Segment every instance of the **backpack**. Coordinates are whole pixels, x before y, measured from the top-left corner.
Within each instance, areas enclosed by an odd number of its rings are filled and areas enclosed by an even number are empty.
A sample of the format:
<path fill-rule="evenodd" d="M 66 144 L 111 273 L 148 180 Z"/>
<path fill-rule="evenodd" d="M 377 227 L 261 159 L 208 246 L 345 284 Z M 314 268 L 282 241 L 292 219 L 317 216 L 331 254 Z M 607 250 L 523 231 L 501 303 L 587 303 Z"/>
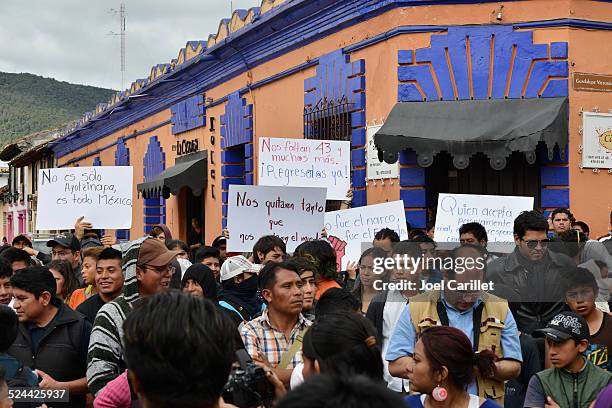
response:
<path fill-rule="evenodd" d="M 5 379 L 9 389 L 12 388 L 34 388 L 28 381 L 28 374 L 23 365 L 20 362 L 16 374 L 10 379 Z M 43 401 L 37 403 L 29 402 L 21 402 L 15 401 L 13 407 L 16 408 L 33 408 L 37 407 L 41 405 Z"/>

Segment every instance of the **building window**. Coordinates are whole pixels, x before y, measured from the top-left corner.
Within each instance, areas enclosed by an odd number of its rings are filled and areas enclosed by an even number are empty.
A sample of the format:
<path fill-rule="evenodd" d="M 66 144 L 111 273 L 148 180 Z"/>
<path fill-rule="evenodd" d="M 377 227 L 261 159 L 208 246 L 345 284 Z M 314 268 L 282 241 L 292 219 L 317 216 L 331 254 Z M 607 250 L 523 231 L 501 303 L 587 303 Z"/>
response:
<path fill-rule="evenodd" d="M 312 106 L 306 106 L 304 109 L 304 135 L 306 139 L 330 140 L 341 141 L 350 141 L 352 131 L 351 116 L 352 104 L 348 102 L 345 95 L 340 100 L 329 100 L 325 97 Z"/>
<path fill-rule="evenodd" d="M 39 166 L 38 162 L 34 162 L 32 165 L 32 194 L 36 194 L 37 193 L 38 185 L 38 170 Z"/>

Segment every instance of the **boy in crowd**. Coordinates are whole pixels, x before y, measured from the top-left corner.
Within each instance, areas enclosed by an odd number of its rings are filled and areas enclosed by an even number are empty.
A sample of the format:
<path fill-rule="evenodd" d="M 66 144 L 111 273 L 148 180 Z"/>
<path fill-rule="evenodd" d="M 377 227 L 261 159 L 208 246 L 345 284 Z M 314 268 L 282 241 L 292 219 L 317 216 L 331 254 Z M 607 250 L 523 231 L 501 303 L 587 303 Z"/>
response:
<path fill-rule="evenodd" d="M 217 248 L 209 246 L 202 246 L 195 252 L 195 263 L 201 263 L 210 268 L 214 275 L 216 281 L 219 282 L 220 277 L 221 263 L 221 257 L 220 252 Z"/>
<path fill-rule="evenodd" d="M 19 270 L 24 269 L 31 265 L 31 259 L 29 254 L 25 251 L 17 248 L 11 247 L 3 251 L 0 257 L 8 263 L 12 269 L 13 273 Z"/>
<path fill-rule="evenodd" d="M 596 398 L 600 391 L 612 382 L 612 374 L 597 367 L 583 355 L 588 350 L 590 336 L 587 322 L 580 316 L 572 312 L 562 312 L 553 317 L 544 329 L 538 331 L 545 334 L 549 357 L 553 367 L 540 372 L 531 378 L 525 399 L 524 408 L 541 408 L 570 407 L 587 408 Z"/>
<path fill-rule="evenodd" d="M 10 305 L 12 300 L 12 294 L 10 282 L 10 279 L 13 274 L 13 272 L 10 266 L 7 262 L 0 258 L 0 305 Z"/>
<path fill-rule="evenodd" d="M 400 238 L 398 234 L 393 230 L 388 228 L 383 228 L 375 234 L 373 242 L 373 247 L 378 247 L 384 250 L 386 252 L 391 254 L 393 247 L 394 244 L 399 242 Z"/>
<path fill-rule="evenodd" d="M 286 255 L 286 246 L 282 239 L 276 236 L 270 235 L 262 236 L 255 244 L 253 248 L 253 258 L 255 264 L 265 264 L 269 262 L 282 262 Z"/>
<path fill-rule="evenodd" d="M 70 297 L 69 304 L 70 307 L 75 310 L 86 300 L 97 293 L 97 288 L 95 284 L 96 266 L 98 257 L 104 248 L 102 247 L 91 247 L 83 250 L 83 257 L 81 273 L 85 287 L 75 290 Z"/>
<path fill-rule="evenodd" d="M 470 244 L 475 245 L 479 245 L 486 249 L 488 242 L 488 236 L 485 227 L 479 223 L 475 222 L 471 222 L 462 225 L 459 230 L 460 238 L 460 245 Z M 489 263 L 493 261 L 499 257 L 486 251 L 486 262 Z"/>
<path fill-rule="evenodd" d="M 105 248 L 98 256 L 94 278 L 94 284 L 97 289 L 97 293 L 90 297 L 78 306 L 76 310 L 86 316 L 87 320 L 93 324 L 97 313 L 105 304 L 110 302 L 122 294 L 123 290 L 124 279 L 121 262 L 122 262 L 122 256 L 121 252 L 113 248 Z"/>
<path fill-rule="evenodd" d="M 557 235 L 563 232 L 571 229 L 572 224 L 576 221 L 573 215 L 569 209 L 565 208 L 557 208 L 551 212 L 551 216 L 552 226 L 553 232 Z"/>
<path fill-rule="evenodd" d="M 590 343 L 587 349 L 587 355 L 590 361 L 595 365 L 605 370 L 612 371 L 612 365 L 609 360 L 609 356 L 612 351 L 612 316 L 603 312 L 596 307 L 595 300 L 598 294 L 598 286 L 594 276 L 587 270 L 582 268 L 578 268 L 571 275 L 571 279 L 566 287 L 565 296 L 565 300 L 567 304 L 573 312 L 585 319 L 588 326 L 590 337 Z"/>

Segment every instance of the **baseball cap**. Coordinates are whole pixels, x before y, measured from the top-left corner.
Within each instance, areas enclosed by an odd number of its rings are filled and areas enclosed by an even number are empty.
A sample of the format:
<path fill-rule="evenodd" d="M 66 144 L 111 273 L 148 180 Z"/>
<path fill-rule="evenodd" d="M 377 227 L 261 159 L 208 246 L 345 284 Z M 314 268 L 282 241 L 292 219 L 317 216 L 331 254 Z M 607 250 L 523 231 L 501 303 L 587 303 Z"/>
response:
<path fill-rule="evenodd" d="M 86 249 L 92 247 L 101 247 L 102 245 L 101 241 L 99 239 L 92 237 L 88 237 L 90 238 L 84 238 L 81 242 L 81 247 L 82 249 Z"/>
<path fill-rule="evenodd" d="M 81 245 L 78 239 L 71 233 L 62 234 L 55 236 L 52 240 L 47 241 L 46 246 L 51 247 L 58 245 L 63 247 L 68 248 L 74 251 L 81 251 Z"/>
<path fill-rule="evenodd" d="M 181 252 L 179 251 L 172 251 L 168 250 L 165 244 L 159 240 L 154 238 L 149 238 L 142 242 L 138 256 L 137 265 L 147 265 L 155 267 L 159 267 L 167 265 Z"/>
<path fill-rule="evenodd" d="M 261 269 L 262 265 L 254 264 L 250 262 L 247 258 L 241 255 L 230 257 L 225 260 L 221 268 L 220 275 L 222 281 L 228 280 L 245 272 L 258 273 Z"/>
<path fill-rule="evenodd" d="M 544 334 L 550 339 L 557 342 L 561 342 L 572 338 L 578 341 L 590 339 L 590 334 L 587 322 L 584 318 L 572 312 L 561 312 L 552 318 L 545 328 L 537 331 Z"/>

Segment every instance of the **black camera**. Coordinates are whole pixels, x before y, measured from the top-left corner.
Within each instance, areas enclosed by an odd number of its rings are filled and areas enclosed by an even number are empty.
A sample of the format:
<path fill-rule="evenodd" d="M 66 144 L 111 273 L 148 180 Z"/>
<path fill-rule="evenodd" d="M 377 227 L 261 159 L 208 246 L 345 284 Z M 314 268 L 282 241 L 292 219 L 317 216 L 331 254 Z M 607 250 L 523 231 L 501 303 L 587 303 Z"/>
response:
<path fill-rule="evenodd" d="M 243 349 L 236 352 L 240 366 L 233 369 L 225 386 L 223 392 L 223 398 L 225 402 L 232 404 L 240 408 L 247 408 L 263 406 L 270 407 L 274 398 L 275 393 L 273 384 L 267 378 L 265 370 L 253 363 L 246 350 Z"/>

